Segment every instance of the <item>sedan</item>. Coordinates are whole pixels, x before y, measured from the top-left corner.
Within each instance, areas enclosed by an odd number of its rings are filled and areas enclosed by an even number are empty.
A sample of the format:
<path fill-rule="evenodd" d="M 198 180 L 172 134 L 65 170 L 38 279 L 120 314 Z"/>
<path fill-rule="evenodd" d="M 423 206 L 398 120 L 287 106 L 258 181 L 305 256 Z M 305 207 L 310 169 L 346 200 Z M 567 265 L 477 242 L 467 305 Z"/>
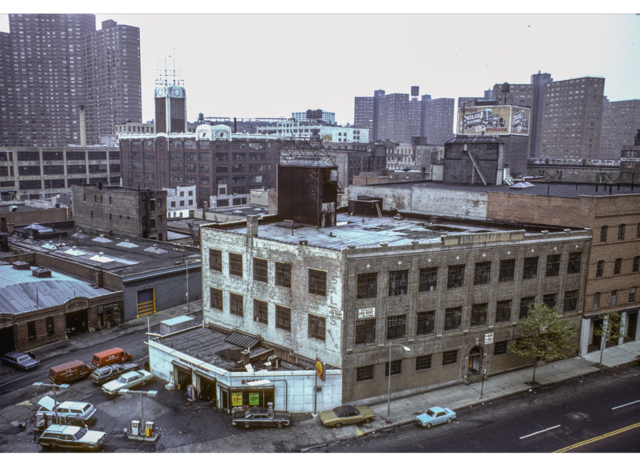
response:
<path fill-rule="evenodd" d="M 326 427 L 332 427 L 339 428 L 344 425 L 350 424 L 369 423 L 372 421 L 375 415 L 369 407 L 363 406 L 356 406 L 345 405 L 326 411 L 320 412 L 319 417 L 322 423 Z"/>
<path fill-rule="evenodd" d="M 96 408 L 91 403 L 68 401 L 55 405 L 53 398 L 46 396 L 37 403 L 41 406 L 38 412 L 43 414 L 47 419 L 58 419 L 59 423 L 70 424 L 84 424 L 88 422 L 96 412 Z"/>
<path fill-rule="evenodd" d="M 96 384 L 101 385 L 114 379 L 115 379 L 122 374 L 133 370 L 137 370 L 139 366 L 137 363 L 126 363 L 124 364 L 115 364 L 102 367 L 94 370 L 90 376 L 90 380 Z"/>
<path fill-rule="evenodd" d="M 428 429 L 436 425 L 446 423 L 451 423 L 456 417 L 456 413 L 448 408 L 434 407 L 430 408 L 424 413 L 416 417 L 418 425 L 428 428 Z"/>
<path fill-rule="evenodd" d="M 90 430 L 76 426 L 57 425 L 55 424 L 48 427 L 38 439 L 38 443 L 53 450 L 60 448 L 65 449 L 96 451 L 103 445 L 106 434 L 105 432 L 95 431 Z"/>
<path fill-rule="evenodd" d="M 6 354 L 2 357 L 2 363 L 16 368 L 22 370 L 28 370 L 35 369 L 39 365 L 39 361 L 36 360 L 25 354 L 13 351 Z"/>
<path fill-rule="evenodd" d="M 102 390 L 109 395 L 117 395 L 120 390 L 125 389 L 130 389 L 144 384 L 153 378 L 153 374 L 144 370 L 137 371 L 133 371 L 123 374 L 116 380 L 114 380 L 102 386 Z"/>

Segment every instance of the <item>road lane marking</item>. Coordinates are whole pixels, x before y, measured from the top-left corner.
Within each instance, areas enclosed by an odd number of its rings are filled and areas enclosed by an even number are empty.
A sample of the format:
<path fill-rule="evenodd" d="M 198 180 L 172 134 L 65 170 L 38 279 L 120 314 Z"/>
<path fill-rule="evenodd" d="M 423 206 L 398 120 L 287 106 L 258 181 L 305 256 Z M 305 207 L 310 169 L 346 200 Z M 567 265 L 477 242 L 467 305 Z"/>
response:
<path fill-rule="evenodd" d="M 640 402 L 640 400 L 638 400 L 636 401 L 622 405 L 612 408 L 611 409 L 613 410 L 624 407 Z"/>
<path fill-rule="evenodd" d="M 603 435 L 581 442 L 575 444 L 556 451 L 553 453 L 560 453 L 564 452 L 601 440 L 636 428 L 640 427 L 640 422 L 635 424 L 631 425 Z"/>
<path fill-rule="evenodd" d="M 530 437 L 534 435 L 548 431 L 557 428 L 561 426 L 559 425 L 552 427 L 536 432 L 532 433 L 522 437 L 520 437 L 521 440 L 525 438 Z"/>

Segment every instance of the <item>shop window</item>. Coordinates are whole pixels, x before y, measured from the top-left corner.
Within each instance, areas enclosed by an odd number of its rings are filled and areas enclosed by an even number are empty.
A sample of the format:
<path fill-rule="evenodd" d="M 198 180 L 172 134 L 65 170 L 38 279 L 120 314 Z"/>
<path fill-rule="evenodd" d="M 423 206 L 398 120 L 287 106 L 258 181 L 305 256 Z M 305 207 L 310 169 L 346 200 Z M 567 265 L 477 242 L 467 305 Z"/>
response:
<path fill-rule="evenodd" d="M 406 315 L 397 315 L 395 316 L 387 316 L 386 329 L 386 339 L 391 340 L 400 339 L 405 337 L 406 325 Z"/>
<path fill-rule="evenodd" d="M 401 375 L 402 371 L 402 360 L 394 360 L 396 361 L 391 361 L 391 375 Z M 389 362 L 385 362 L 385 377 L 389 377 Z"/>
<path fill-rule="evenodd" d="M 461 265 L 454 265 L 448 267 L 448 279 L 447 288 L 449 289 L 456 288 L 464 286 L 464 278 L 465 264 Z"/>
<path fill-rule="evenodd" d="M 529 257 L 525 258 L 524 262 L 523 275 L 523 279 L 532 279 L 537 277 L 538 257 Z"/>
<path fill-rule="evenodd" d="M 222 290 L 213 288 L 210 288 L 210 307 L 221 311 L 223 310 L 223 295 Z"/>
<path fill-rule="evenodd" d="M 490 283 L 491 262 L 481 262 L 481 263 L 475 263 L 474 285 L 485 285 Z"/>
<path fill-rule="evenodd" d="M 266 302 L 254 299 L 254 321 L 259 323 L 268 324 L 268 303 Z"/>
<path fill-rule="evenodd" d="M 282 306 L 276 305 L 276 328 L 283 329 L 281 330 L 291 331 L 291 309 Z"/>
<path fill-rule="evenodd" d="M 448 351 L 443 353 L 443 358 L 442 363 L 443 367 L 445 365 L 457 364 L 457 360 L 458 350 L 451 350 L 453 351 Z"/>
<path fill-rule="evenodd" d="M 427 311 L 423 312 L 417 312 L 417 320 L 416 335 L 425 335 L 434 333 L 435 311 Z"/>
<path fill-rule="evenodd" d="M 370 366 L 366 366 L 358 367 L 356 373 L 356 380 L 357 382 L 369 380 L 373 380 L 374 376 L 374 366 L 372 365 L 368 365 Z"/>
<path fill-rule="evenodd" d="M 535 297 L 526 297 L 521 299 L 520 306 L 520 311 L 519 318 L 522 319 L 526 318 L 530 309 L 534 304 L 535 300 Z"/>
<path fill-rule="evenodd" d="M 444 330 L 446 331 L 460 329 L 461 325 L 462 307 L 455 307 L 453 308 L 449 308 L 445 310 L 445 319 Z"/>
<path fill-rule="evenodd" d="M 602 260 L 597 262 L 596 277 L 597 278 L 601 277 L 603 276 L 604 266 L 604 261 Z"/>
<path fill-rule="evenodd" d="M 368 299 L 377 297 L 377 273 L 368 273 L 364 274 L 357 274 L 357 299 Z"/>
<path fill-rule="evenodd" d="M 210 249 L 209 252 L 209 266 L 211 270 L 222 272 L 222 254 L 220 250 Z"/>
<path fill-rule="evenodd" d="M 438 267 L 432 268 L 424 268 L 420 269 L 419 282 L 419 292 L 426 292 L 435 291 L 437 287 L 437 277 Z"/>
<path fill-rule="evenodd" d="M 515 264 L 515 259 L 510 259 L 506 260 L 501 260 L 500 263 L 499 282 L 508 282 L 514 280 Z"/>
<path fill-rule="evenodd" d="M 547 255 L 546 277 L 551 277 L 559 275 L 560 265 L 560 255 Z"/>
<path fill-rule="evenodd" d="M 487 311 L 487 303 L 483 303 L 481 304 L 475 304 L 472 306 L 471 321 L 471 326 L 479 326 L 486 325 Z"/>
<path fill-rule="evenodd" d="M 308 319 L 308 337 L 324 341 L 325 340 L 326 326 L 326 318 L 309 314 Z"/>
<path fill-rule="evenodd" d="M 268 264 L 267 260 L 257 258 L 253 258 L 253 276 L 254 280 L 263 282 L 268 284 Z"/>
<path fill-rule="evenodd" d="M 326 296 L 326 273 L 327 272 L 313 269 L 309 269 L 309 285 L 308 292 L 315 295 Z"/>
<path fill-rule="evenodd" d="M 240 254 L 229 253 L 229 273 L 239 277 L 243 277 L 243 266 L 242 255 Z"/>
<path fill-rule="evenodd" d="M 408 291 L 408 270 L 402 270 L 398 271 L 389 271 L 389 296 L 393 296 L 406 295 Z"/>
<path fill-rule="evenodd" d="M 511 314 L 512 300 L 504 300 L 496 302 L 496 317 L 495 319 L 496 323 L 505 322 L 509 322 L 511 318 Z"/>
<path fill-rule="evenodd" d="M 376 319 L 368 319 L 356 321 L 356 344 L 361 344 L 374 343 L 375 341 Z"/>
<path fill-rule="evenodd" d="M 230 293 L 230 313 L 237 316 L 243 317 L 243 296 L 232 293 Z"/>
<path fill-rule="evenodd" d="M 426 370 L 431 368 L 432 359 L 432 355 L 428 354 L 430 355 L 426 355 L 418 356 L 416 359 L 416 366 L 415 370 L 417 371 Z"/>
<path fill-rule="evenodd" d="M 291 264 L 286 263 L 282 263 L 276 262 L 275 273 L 276 271 L 276 285 L 284 287 L 291 288 Z"/>

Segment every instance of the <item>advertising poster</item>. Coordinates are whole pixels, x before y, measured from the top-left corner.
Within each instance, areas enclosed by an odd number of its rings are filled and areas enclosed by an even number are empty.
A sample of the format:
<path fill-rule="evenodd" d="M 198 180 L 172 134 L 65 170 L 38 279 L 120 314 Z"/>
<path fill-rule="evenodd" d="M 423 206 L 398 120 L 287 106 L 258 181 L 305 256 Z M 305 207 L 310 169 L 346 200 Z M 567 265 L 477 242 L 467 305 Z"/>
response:
<path fill-rule="evenodd" d="M 531 109 L 522 107 L 518 107 L 514 106 L 511 112 L 511 118 L 510 133 L 513 135 L 529 136 L 530 119 L 531 113 Z"/>
<path fill-rule="evenodd" d="M 249 405 L 252 406 L 258 406 L 259 404 L 259 393 L 249 393 Z"/>
<path fill-rule="evenodd" d="M 232 406 L 235 407 L 240 407 L 243 405 L 242 402 L 242 392 L 233 392 L 231 393 L 232 399 Z"/>
<path fill-rule="evenodd" d="M 458 134 L 471 135 L 507 135 L 509 134 L 509 127 L 511 120 L 511 106 L 470 106 L 458 108 Z"/>

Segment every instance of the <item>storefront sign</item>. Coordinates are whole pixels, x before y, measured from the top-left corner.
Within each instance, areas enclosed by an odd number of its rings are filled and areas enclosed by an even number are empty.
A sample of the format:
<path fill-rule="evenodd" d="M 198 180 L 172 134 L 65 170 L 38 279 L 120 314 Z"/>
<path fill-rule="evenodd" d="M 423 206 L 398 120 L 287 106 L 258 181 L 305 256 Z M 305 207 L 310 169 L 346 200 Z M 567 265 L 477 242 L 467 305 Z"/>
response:
<path fill-rule="evenodd" d="M 491 344 L 493 343 L 494 335 L 493 333 L 487 333 L 489 334 L 485 334 L 485 339 L 484 343 L 487 344 Z"/>
<path fill-rule="evenodd" d="M 371 318 L 375 317 L 375 308 L 364 308 L 358 310 L 358 318 L 361 319 L 367 318 Z"/>
<path fill-rule="evenodd" d="M 325 366 L 323 362 L 323 361 L 318 358 L 316 358 L 316 374 L 324 383 L 326 374 L 325 373 Z"/>
<path fill-rule="evenodd" d="M 232 406 L 235 407 L 241 407 L 242 405 L 242 392 L 232 392 L 231 397 L 232 395 Z"/>
<path fill-rule="evenodd" d="M 332 317 L 336 318 L 343 319 L 343 311 L 335 309 L 330 309 L 329 312 L 329 316 Z"/>

